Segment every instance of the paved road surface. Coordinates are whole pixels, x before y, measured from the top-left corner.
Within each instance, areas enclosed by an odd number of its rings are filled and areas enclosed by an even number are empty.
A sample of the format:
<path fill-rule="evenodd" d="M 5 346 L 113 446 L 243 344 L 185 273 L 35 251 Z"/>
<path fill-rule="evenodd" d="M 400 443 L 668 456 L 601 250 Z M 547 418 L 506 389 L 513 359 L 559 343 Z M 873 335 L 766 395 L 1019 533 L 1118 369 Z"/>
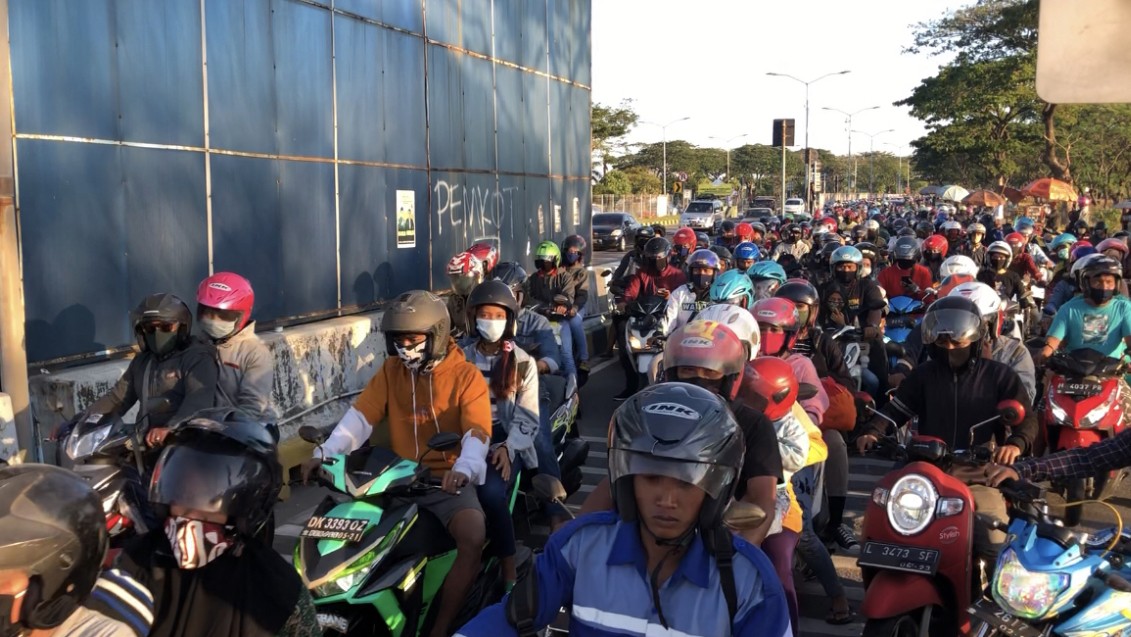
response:
<path fill-rule="evenodd" d="M 583 469 L 585 481 L 579 493 L 569 500 L 574 509 L 593 488 L 606 472 L 607 451 L 606 440 L 608 421 L 617 404 L 612 398 L 623 389 L 623 378 L 615 358 L 602 358 L 600 352 L 594 352 L 592 358 L 593 372 L 587 385 L 582 391 L 583 416 L 580 422 L 580 433 L 591 445 L 588 466 Z M 829 609 L 828 599 L 817 581 L 799 581 L 797 585 L 801 603 L 801 634 L 810 637 L 855 636 L 861 634 L 862 622 L 839 626 L 831 625 L 823 621 Z M 275 546 L 285 557 L 292 555 L 295 539 L 314 508 L 324 496 L 323 490 L 315 487 L 296 487 L 290 499 L 277 508 L 278 525 Z M 874 483 L 891 464 L 877 459 L 852 457 L 850 461 L 849 495 L 845 515 L 859 533 L 861 515 Z M 856 609 L 864 596 L 859 573 L 853 556 L 834 555 L 833 559 L 845 584 L 850 601 Z M 1088 505 L 1085 517 L 1085 526 L 1102 526 L 1110 523 L 1110 513 L 1096 505 Z M 595 254 L 594 269 L 618 263 L 623 253 L 601 252 Z M 1131 507 L 1131 489 L 1125 487 L 1112 502 L 1119 507 Z"/>

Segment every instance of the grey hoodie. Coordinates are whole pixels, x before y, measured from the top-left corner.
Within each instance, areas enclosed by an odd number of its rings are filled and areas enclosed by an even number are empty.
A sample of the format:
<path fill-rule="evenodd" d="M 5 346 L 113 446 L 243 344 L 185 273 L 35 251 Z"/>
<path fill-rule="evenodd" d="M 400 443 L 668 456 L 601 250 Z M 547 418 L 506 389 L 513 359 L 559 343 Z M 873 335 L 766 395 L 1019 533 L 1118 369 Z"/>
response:
<path fill-rule="evenodd" d="M 273 422 L 278 417 L 272 405 L 272 396 L 274 377 L 274 359 L 269 349 L 255 333 L 255 322 L 251 321 L 241 330 L 226 340 L 215 344 L 221 361 L 218 389 L 219 397 L 218 404 L 229 404 L 240 409 L 256 419 L 266 422 Z"/>

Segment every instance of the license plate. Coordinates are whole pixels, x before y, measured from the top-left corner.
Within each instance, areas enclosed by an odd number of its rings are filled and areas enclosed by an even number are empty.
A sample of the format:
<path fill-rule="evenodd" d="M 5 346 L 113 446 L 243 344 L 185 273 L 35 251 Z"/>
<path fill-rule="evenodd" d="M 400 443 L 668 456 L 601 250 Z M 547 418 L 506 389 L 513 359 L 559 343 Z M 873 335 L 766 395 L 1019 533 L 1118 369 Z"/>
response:
<path fill-rule="evenodd" d="M 939 558 L 939 551 L 935 550 L 876 542 L 865 542 L 858 560 L 858 565 L 923 574 L 934 575 L 937 570 Z"/>
<path fill-rule="evenodd" d="M 969 608 L 970 614 L 987 624 L 1003 635 L 1011 637 L 1040 637 L 1044 632 L 1031 626 L 1023 620 L 1012 616 L 991 601 L 982 598 Z"/>
<path fill-rule="evenodd" d="M 1078 381 L 1076 382 L 1065 382 L 1060 385 L 1058 391 L 1064 395 L 1088 397 L 1098 395 L 1102 389 L 1102 384 L 1086 381 Z"/>
<path fill-rule="evenodd" d="M 313 516 L 308 521 L 300 534 L 301 537 L 320 539 L 337 540 L 352 543 L 360 542 L 368 525 L 367 520 L 362 520 L 323 516 Z"/>
<path fill-rule="evenodd" d="M 317 613 L 316 617 L 321 629 L 324 631 L 329 629 L 344 634 L 348 631 L 349 622 L 347 618 L 337 615 L 322 613 Z"/>

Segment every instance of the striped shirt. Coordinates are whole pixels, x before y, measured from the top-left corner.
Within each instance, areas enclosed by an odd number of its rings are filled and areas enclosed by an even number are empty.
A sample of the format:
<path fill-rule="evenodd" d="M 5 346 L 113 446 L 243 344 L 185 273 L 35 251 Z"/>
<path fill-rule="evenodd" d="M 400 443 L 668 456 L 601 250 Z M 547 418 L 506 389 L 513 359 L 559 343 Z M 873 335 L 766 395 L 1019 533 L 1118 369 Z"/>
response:
<path fill-rule="evenodd" d="M 118 569 L 108 569 L 103 571 L 96 583 L 96 587 L 85 603 L 86 607 L 127 627 L 138 637 L 145 637 L 149 633 L 154 617 L 154 604 L 151 592 L 128 574 Z M 98 632 L 89 634 L 103 635 Z M 105 633 L 116 635 L 120 633 Z"/>
<path fill-rule="evenodd" d="M 1111 438 L 1087 447 L 1080 447 L 1058 452 L 1038 458 L 1034 458 L 1018 461 L 1013 467 L 1022 479 L 1036 482 L 1052 479 L 1072 479 L 1098 476 L 1113 470 L 1131 466 L 1131 428 Z"/>
<path fill-rule="evenodd" d="M 473 345 L 469 350 L 472 354 L 473 362 L 480 371 L 488 385 L 491 409 L 492 426 L 499 426 L 497 399 L 494 392 L 490 390 L 491 384 L 492 374 L 495 364 L 499 361 L 500 355 L 487 355 L 481 352 L 478 347 Z"/>

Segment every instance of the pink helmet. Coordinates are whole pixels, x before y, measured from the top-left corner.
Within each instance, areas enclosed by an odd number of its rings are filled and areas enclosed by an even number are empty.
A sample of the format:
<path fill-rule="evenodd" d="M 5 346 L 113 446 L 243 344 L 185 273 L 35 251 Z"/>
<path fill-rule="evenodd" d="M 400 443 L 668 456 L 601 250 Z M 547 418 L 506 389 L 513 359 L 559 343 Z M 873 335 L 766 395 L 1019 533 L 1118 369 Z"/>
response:
<path fill-rule="evenodd" d="M 249 281 L 240 275 L 230 272 L 218 272 L 200 282 L 197 293 L 197 305 L 227 311 L 238 312 L 236 319 L 236 332 L 244 328 L 250 320 L 254 304 L 254 291 Z"/>

